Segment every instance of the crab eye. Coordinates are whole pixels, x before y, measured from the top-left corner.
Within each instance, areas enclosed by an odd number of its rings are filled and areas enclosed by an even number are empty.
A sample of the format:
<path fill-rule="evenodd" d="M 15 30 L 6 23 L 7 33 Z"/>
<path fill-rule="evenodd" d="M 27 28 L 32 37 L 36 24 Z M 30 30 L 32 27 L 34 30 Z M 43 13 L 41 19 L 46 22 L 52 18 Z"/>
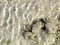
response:
<path fill-rule="evenodd" d="M 41 22 L 46 24 L 47 23 L 43 20 L 45 19 L 40 19 Z"/>
<path fill-rule="evenodd" d="M 45 30 L 46 30 L 46 27 L 45 26 L 40 29 Z"/>

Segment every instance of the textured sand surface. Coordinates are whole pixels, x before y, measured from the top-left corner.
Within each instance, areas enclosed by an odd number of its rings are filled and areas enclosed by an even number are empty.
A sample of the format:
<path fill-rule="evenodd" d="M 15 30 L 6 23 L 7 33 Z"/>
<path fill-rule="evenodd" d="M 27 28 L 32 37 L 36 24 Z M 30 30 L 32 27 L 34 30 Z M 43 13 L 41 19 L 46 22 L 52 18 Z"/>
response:
<path fill-rule="evenodd" d="M 60 0 L 0 0 L 0 45 L 60 45 Z"/>

